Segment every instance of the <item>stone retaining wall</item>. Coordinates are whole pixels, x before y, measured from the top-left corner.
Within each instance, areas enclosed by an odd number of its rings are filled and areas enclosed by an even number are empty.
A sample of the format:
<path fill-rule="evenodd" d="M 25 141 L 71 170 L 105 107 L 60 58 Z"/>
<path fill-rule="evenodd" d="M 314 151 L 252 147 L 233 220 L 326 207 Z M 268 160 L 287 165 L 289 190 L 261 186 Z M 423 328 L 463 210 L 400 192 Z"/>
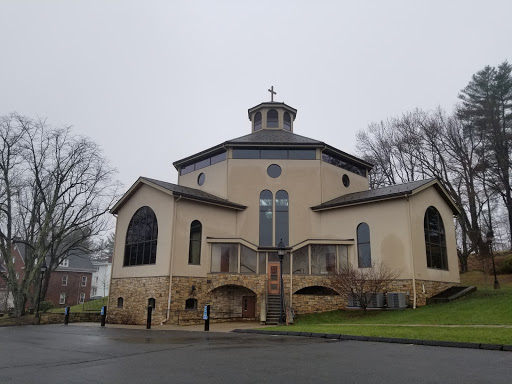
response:
<path fill-rule="evenodd" d="M 86 322 L 97 322 L 99 326 L 101 322 L 101 313 L 86 313 L 88 312 L 81 313 L 77 312 L 75 313 L 70 313 L 69 318 L 69 323 Z M 64 313 L 42 313 L 40 319 L 40 324 L 51 324 L 64 323 Z"/>

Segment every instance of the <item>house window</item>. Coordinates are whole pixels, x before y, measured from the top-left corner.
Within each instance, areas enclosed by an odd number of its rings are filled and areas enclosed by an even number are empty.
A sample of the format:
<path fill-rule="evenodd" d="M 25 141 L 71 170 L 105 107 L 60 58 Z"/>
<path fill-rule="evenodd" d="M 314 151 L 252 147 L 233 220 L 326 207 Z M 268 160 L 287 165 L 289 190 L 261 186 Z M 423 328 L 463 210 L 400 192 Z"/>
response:
<path fill-rule="evenodd" d="M 87 284 L 87 276 L 82 276 L 81 279 L 81 286 L 84 286 L 84 288 Z"/>
<path fill-rule="evenodd" d="M 149 300 L 148 298 L 148 307 L 151 307 L 153 311 L 155 310 L 156 306 L 156 302 L 154 298 L 150 298 Z"/>
<path fill-rule="evenodd" d="M 254 131 L 260 130 L 262 127 L 262 116 L 261 112 L 257 112 L 254 117 Z"/>
<path fill-rule="evenodd" d="M 95 288 L 94 286 L 92 289 L 92 296 L 96 296 L 97 290 L 96 286 Z"/>
<path fill-rule="evenodd" d="M 275 241 L 277 244 L 281 240 L 287 247 L 289 243 L 289 203 L 288 194 L 285 190 L 281 190 L 276 193 L 275 206 Z"/>
<path fill-rule="evenodd" d="M 336 261 L 336 245 L 320 245 L 311 245 L 311 274 L 326 274 L 331 273 L 335 271 Z"/>
<path fill-rule="evenodd" d="M 272 109 L 267 112 L 267 128 L 277 128 L 278 126 L 278 112 L 274 109 Z"/>
<path fill-rule="evenodd" d="M 371 257 L 370 232 L 368 224 L 363 222 L 358 225 L 357 230 L 357 238 L 358 260 L 358 268 L 369 268 L 372 266 Z"/>
<path fill-rule="evenodd" d="M 59 304 L 65 304 L 66 302 L 66 293 L 60 293 Z"/>
<path fill-rule="evenodd" d="M 12 264 L 15 264 L 15 257 L 13 257 L 12 260 Z"/>
<path fill-rule="evenodd" d="M 19 273 L 16 273 L 16 280 L 19 280 Z"/>
<path fill-rule="evenodd" d="M 215 243 L 211 246 L 212 251 L 211 272 L 238 273 L 238 244 L 220 243 Z"/>
<path fill-rule="evenodd" d="M 305 246 L 293 252 L 293 274 L 309 274 L 309 261 L 308 246 Z"/>
<path fill-rule="evenodd" d="M 66 275 L 62 277 L 62 286 L 67 286 L 68 280 L 68 276 Z"/>
<path fill-rule="evenodd" d="M 273 242 L 272 236 L 273 228 L 273 196 L 272 192 L 268 190 L 265 190 L 260 193 L 260 211 L 259 234 L 259 246 L 272 246 Z"/>
<path fill-rule="evenodd" d="M 80 293 L 79 300 L 79 304 L 83 304 L 85 300 L 85 293 Z"/>
<path fill-rule="evenodd" d="M 284 130 L 289 131 L 291 131 L 291 118 L 289 113 L 287 112 L 285 112 L 283 116 L 283 126 Z"/>
<path fill-rule="evenodd" d="M 119 308 L 123 308 L 124 302 L 124 301 L 123 297 L 118 297 L 117 302 L 117 307 Z"/>
<path fill-rule="evenodd" d="M 186 300 L 185 307 L 186 310 L 196 310 L 197 308 L 197 299 L 190 298 Z"/>
<path fill-rule="evenodd" d="M 132 218 L 128 227 L 125 247 L 124 266 L 129 266 L 151 264 L 156 264 L 156 257 L 158 230 L 158 226 L 156 216 L 154 212 L 151 208 L 144 206 L 137 211 Z"/>
<path fill-rule="evenodd" d="M 445 231 L 442 219 L 437 209 L 431 206 L 426 209 L 424 220 L 424 228 L 427 263 L 427 267 L 431 268 L 448 270 L 447 254 L 446 249 L 446 242 Z"/>
<path fill-rule="evenodd" d="M 202 225 L 200 221 L 195 220 L 191 223 L 190 232 L 189 257 L 188 263 L 194 265 L 200 265 L 201 245 L 202 229 Z"/>
<path fill-rule="evenodd" d="M 64 261 L 63 259 L 59 265 L 61 267 L 65 267 L 65 268 L 69 267 L 69 261 L 68 259 L 64 259 Z"/>

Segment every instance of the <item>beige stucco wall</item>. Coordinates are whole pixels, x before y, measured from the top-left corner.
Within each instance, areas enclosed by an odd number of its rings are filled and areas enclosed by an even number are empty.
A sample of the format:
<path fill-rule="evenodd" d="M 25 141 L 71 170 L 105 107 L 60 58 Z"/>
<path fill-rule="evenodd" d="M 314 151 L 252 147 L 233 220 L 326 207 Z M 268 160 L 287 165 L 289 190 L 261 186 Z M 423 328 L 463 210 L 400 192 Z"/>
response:
<path fill-rule="evenodd" d="M 411 249 L 408 235 L 409 231 L 406 200 L 394 199 L 375 203 L 371 203 L 324 211 L 316 213 L 321 219 L 321 224 L 314 235 L 318 238 L 336 238 L 353 239 L 355 245 L 357 241 L 357 226 L 364 221 L 369 225 L 370 230 L 371 250 L 372 261 L 380 261 L 390 266 L 396 267 L 400 273 L 400 278 L 412 278 L 412 266 L 410 256 Z M 358 266 L 356 245 L 349 247 L 349 262 L 354 266 Z"/>
<path fill-rule="evenodd" d="M 228 197 L 227 192 L 227 161 L 223 161 L 221 162 L 189 173 L 184 175 L 179 175 L 178 180 L 178 184 L 203 191 L 225 199 Z M 205 183 L 201 186 L 197 183 L 198 177 L 203 172 L 205 176 Z"/>
<path fill-rule="evenodd" d="M 321 169 L 322 191 L 321 200 L 316 204 L 320 204 L 346 194 L 362 191 L 369 189 L 368 179 L 346 170 L 322 161 L 320 164 Z M 342 181 L 342 177 L 345 173 L 349 177 L 350 183 L 348 188 L 343 185 Z"/>
<path fill-rule="evenodd" d="M 116 229 L 116 236 L 112 270 L 112 279 L 117 278 L 158 276 L 169 276 L 173 213 L 173 197 L 166 193 L 152 187 L 143 184 L 125 203 L 119 210 L 117 218 Z M 143 265 L 123 267 L 125 245 L 127 230 L 131 219 L 137 210 L 144 206 L 149 206 L 155 213 L 158 224 L 158 239 L 157 246 L 156 263 L 151 265 Z"/>
<path fill-rule="evenodd" d="M 414 195 L 410 198 L 411 206 L 411 218 L 412 240 L 415 258 L 414 259 L 416 275 L 416 279 L 440 281 L 460 282 L 456 244 L 455 231 L 453 213 L 448 204 L 434 188 L 430 187 Z M 448 266 L 448 271 L 437 269 L 427 268 L 426 255 L 426 249 L 424 237 L 424 219 L 425 211 L 430 206 L 434 206 L 439 212 L 442 218 L 446 235 Z"/>
<path fill-rule="evenodd" d="M 211 254 L 210 247 L 206 240 L 207 237 L 235 238 L 237 219 L 237 211 L 231 209 L 180 199 L 176 204 L 176 218 L 175 237 L 173 247 L 173 263 L 172 272 L 173 276 L 188 276 L 205 277 L 210 271 Z M 188 265 L 190 229 L 191 223 L 195 220 L 199 220 L 202 225 L 201 254 L 200 265 Z"/>

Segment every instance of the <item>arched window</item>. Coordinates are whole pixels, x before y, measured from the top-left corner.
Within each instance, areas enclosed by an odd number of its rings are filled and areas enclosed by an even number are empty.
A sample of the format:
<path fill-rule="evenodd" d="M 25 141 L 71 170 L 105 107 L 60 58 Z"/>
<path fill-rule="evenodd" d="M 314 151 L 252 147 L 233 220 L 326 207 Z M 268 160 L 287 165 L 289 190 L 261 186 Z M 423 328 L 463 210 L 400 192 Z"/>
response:
<path fill-rule="evenodd" d="M 277 128 L 278 126 L 278 112 L 274 109 L 272 109 L 267 112 L 267 128 Z"/>
<path fill-rule="evenodd" d="M 285 112 L 283 118 L 283 126 L 284 130 L 291 131 L 291 118 L 289 113 L 287 112 Z"/>
<path fill-rule="evenodd" d="M 190 232 L 189 257 L 188 263 L 194 265 L 200 265 L 201 247 L 202 229 L 202 225 L 200 221 L 195 220 L 191 223 Z"/>
<path fill-rule="evenodd" d="M 276 203 L 275 212 L 276 210 L 275 229 L 275 242 L 278 243 L 282 239 L 285 246 L 289 246 L 289 203 L 288 194 L 285 190 L 281 190 L 276 193 L 275 205 Z"/>
<path fill-rule="evenodd" d="M 358 268 L 369 268 L 372 266 L 371 257 L 370 232 L 368 224 L 363 222 L 358 225 L 357 230 L 357 235 L 358 257 Z"/>
<path fill-rule="evenodd" d="M 186 310 L 193 310 L 197 309 L 197 299 L 190 298 L 186 300 L 185 307 Z"/>
<path fill-rule="evenodd" d="M 117 300 L 117 307 L 119 308 L 123 308 L 124 304 L 124 300 L 123 297 L 119 297 Z"/>
<path fill-rule="evenodd" d="M 424 229 L 427 263 L 427 267 L 448 270 L 446 243 L 445 231 L 442 219 L 438 211 L 435 207 L 431 206 L 426 209 L 424 220 Z"/>
<path fill-rule="evenodd" d="M 148 298 L 148 307 L 151 307 L 153 311 L 155 310 L 156 306 L 156 302 L 154 298 L 150 298 L 149 300 Z"/>
<path fill-rule="evenodd" d="M 260 193 L 260 211 L 259 234 L 259 246 L 272 246 L 273 224 L 273 197 L 272 192 L 268 190 L 265 190 Z"/>
<path fill-rule="evenodd" d="M 147 264 L 156 264 L 156 257 L 158 230 L 157 220 L 154 211 L 150 208 L 145 206 L 136 211 L 129 224 L 126 239 L 125 247 L 124 266 L 140 265 Z"/>
<path fill-rule="evenodd" d="M 257 112 L 254 116 L 254 131 L 260 130 L 262 127 L 262 116 L 261 112 Z"/>

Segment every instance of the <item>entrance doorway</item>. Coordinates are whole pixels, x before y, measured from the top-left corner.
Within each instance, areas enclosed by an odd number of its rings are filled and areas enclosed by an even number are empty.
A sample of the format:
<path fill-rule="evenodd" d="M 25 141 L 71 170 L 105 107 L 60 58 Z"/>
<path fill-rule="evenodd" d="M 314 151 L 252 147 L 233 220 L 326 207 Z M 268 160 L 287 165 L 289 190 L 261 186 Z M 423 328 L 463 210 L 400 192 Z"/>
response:
<path fill-rule="evenodd" d="M 245 318 L 253 318 L 255 317 L 255 313 L 256 297 L 254 296 L 243 296 L 242 301 L 242 317 Z"/>
<path fill-rule="evenodd" d="M 270 263 L 269 261 L 268 266 L 268 280 L 269 284 L 268 289 L 268 294 L 280 294 L 280 264 L 278 263 Z"/>

